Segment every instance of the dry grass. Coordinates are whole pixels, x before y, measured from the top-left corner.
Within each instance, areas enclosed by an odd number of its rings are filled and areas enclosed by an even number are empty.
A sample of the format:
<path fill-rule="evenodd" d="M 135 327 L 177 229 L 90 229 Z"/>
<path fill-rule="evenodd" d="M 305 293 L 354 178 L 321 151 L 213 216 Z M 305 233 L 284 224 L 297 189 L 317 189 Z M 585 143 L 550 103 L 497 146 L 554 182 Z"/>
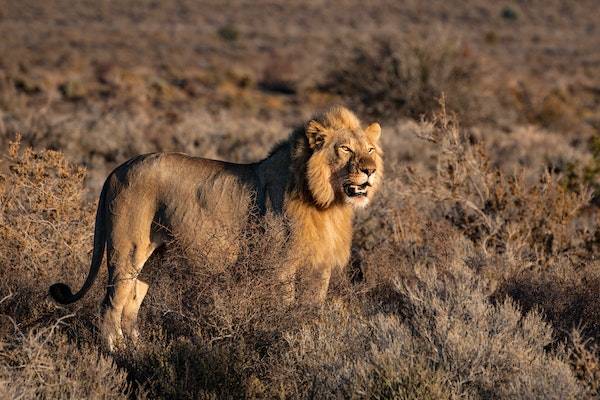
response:
<path fill-rule="evenodd" d="M 8 297 L 2 304 L 4 380 L 17 374 L 25 390 L 42 397 L 49 389 L 35 372 L 39 364 L 65 375 L 65 397 L 91 390 L 99 397 L 146 396 L 153 398 L 256 397 L 456 398 L 469 397 L 587 398 L 598 390 L 596 348 L 581 339 L 577 330 L 570 336 L 553 329 L 551 323 L 565 329 L 582 322 L 595 326 L 599 314 L 585 313 L 585 320 L 567 319 L 549 297 L 553 290 L 565 290 L 566 281 L 557 279 L 540 296 L 534 290 L 516 293 L 517 285 L 542 284 L 542 277 L 558 274 L 558 266 L 570 258 L 589 259 L 588 235 L 567 230 L 575 221 L 588 197 L 571 192 L 547 177 L 534 187 L 491 168 L 481 146 L 473 145 L 443 108 L 434 121 L 421 124 L 417 135 L 430 141 L 439 167 L 427 178 L 396 170 L 371 213 L 361 215 L 354 250 L 354 283 L 348 274 L 338 274 L 324 310 L 286 309 L 277 302 L 270 272 L 281 263 L 286 237 L 280 221 L 268 218 L 266 237 L 260 227 L 248 231 L 239 261 L 234 266 L 211 264 L 202 254 L 188 254 L 175 247 L 151 260 L 147 279 L 152 288 L 141 314 L 143 342 L 139 347 L 111 356 L 94 354 L 98 347 L 93 330 L 100 287 L 79 306 L 69 325 L 54 322 L 63 312 L 44 297 L 49 283 L 59 277 L 71 281 L 85 273 L 89 248 L 74 239 L 89 239 L 91 209 L 81 201 L 83 173 L 54 152 L 37 153 L 13 144 L 5 163 L 2 231 L 15 238 L 4 243 L 2 278 Z M 98 388 L 80 383 L 89 379 L 84 364 L 91 362 L 115 383 Z M 33 348 L 37 354 L 68 354 L 68 360 L 18 362 Z M 538 203 L 556 205 L 544 218 L 519 208 Z M 75 259 L 68 271 L 57 251 L 70 242 Z M 592 291 L 577 298 L 577 306 L 594 309 L 598 303 Z M 45 210 L 57 208 L 56 214 L 41 213 L 37 207 L 23 205 L 26 199 L 35 199 Z M 61 229 L 62 237 L 43 228 L 49 223 L 73 226 Z M 594 269 L 579 270 L 573 265 L 569 279 Z M 596 338 L 595 330 L 583 326 L 586 337 Z M 513 295 L 528 311 L 523 310 L 505 294 Z M 24 255 L 47 254 L 43 260 Z M 70 211 L 62 213 L 58 203 Z"/>
<path fill-rule="evenodd" d="M 445 36 L 445 32 L 439 32 L 426 40 L 410 38 L 400 42 L 388 37 L 377 38 L 354 49 L 347 59 L 338 60 L 323 85 L 323 89 L 339 94 L 350 102 L 352 106 L 376 118 L 394 119 L 404 115 L 418 119 L 425 115 L 430 114 L 436 105 L 437 100 L 445 93 L 452 93 L 450 108 L 472 121 L 482 117 L 480 104 L 484 102 L 479 91 L 481 86 L 478 60 L 466 44 L 455 38 Z"/>
<path fill-rule="evenodd" d="M 597 398 L 600 394 L 600 263 L 599 162 L 598 140 L 600 92 L 598 9 L 594 1 L 499 4 L 492 2 L 366 2 L 256 2 L 181 1 L 155 3 L 42 2 L 31 0 L 0 5 L 0 274 L 0 398 L 395 398 L 414 399 L 481 398 Z M 324 309 L 284 308 L 276 298 L 272 272 L 278 268 L 287 239 L 280 220 L 268 218 L 247 231 L 235 266 L 212 261 L 205 255 L 183 251 L 176 242 L 151 258 L 142 278 L 152 284 L 140 314 L 142 343 L 113 355 L 102 352 L 95 333 L 106 272 L 82 301 L 65 309 L 47 299 L 48 285 L 61 280 L 78 287 L 88 272 L 92 240 L 94 206 L 101 183 L 110 169 L 136 153 L 171 150 L 239 162 L 257 161 L 296 124 L 333 102 L 351 104 L 367 118 L 385 119 L 382 141 L 386 156 L 386 183 L 374 204 L 357 216 L 351 264 L 335 276 Z"/>
<path fill-rule="evenodd" d="M 86 346 L 80 348 L 70 343 L 64 334 L 57 332 L 70 315 L 58 319 L 54 324 L 43 328 L 32 329 L 23 334 L 16 325 L 12 338 L 0 341 L 0 395 L 4 398 L 55 398 L 126 399 L 131 391 L 126 372 L 118 368 L 110 357 L 100 354 L 97 349 Z"/>

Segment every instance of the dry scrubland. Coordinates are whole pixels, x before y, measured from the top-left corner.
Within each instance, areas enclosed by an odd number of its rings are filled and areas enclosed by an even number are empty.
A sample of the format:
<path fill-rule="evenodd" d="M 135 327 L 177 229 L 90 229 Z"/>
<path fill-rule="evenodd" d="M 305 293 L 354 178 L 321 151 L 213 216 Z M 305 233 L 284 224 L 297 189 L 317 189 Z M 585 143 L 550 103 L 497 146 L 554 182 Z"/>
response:
<path fill-rule="evenodd" d="M 594 398 L 600 393 L 600 215 L 598 207 L 600 180 L 600 12 L 595 1 L 471 2 L 382 2 L 370 5 L 348 0 L 335 4 L 316 2 L 97 2 L 0 2 L 0 308 L 0 398 L 432 398 Z M 283 309 L 273 294 L 269 273 L 279 265 L 286 239 L 279 221 L 270 220 L 266 238 L 250 231 L 237 265 L 209 265 L 201 256 L 183 258 L 176 246 L 157 255 L 146 269 L 151 288 L 141 310 L 143 342 L 137 347 L 112 355 L 101 352 L 95 332 L 103 289 L 101 282 L 79 303 L 65 309 L 47 299 L 48 285 L 63 280 L 78 288 L 87 273 L 91 250 L 95 203 L 102 180 L 115 165 L 140 152 L 171 150 L 241 162 L 258 160 L 295 125 L 334 102 L 352 106 L 365 120 L 382 122 L 387 178 L 376 203 L 357 217 L 351 265 L 335 277 L 324 310 Z"/>

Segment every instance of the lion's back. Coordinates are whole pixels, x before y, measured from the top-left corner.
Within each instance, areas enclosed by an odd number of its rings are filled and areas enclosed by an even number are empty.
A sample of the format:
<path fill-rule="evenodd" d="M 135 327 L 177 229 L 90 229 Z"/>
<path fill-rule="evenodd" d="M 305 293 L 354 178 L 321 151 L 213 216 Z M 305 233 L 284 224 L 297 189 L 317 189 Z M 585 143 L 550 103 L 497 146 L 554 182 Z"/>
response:
<path fill-rule="evenodd" d="M 184 247 L 201 249 L 216 254 L 218 248 L 227 249 L 218 251 L 220 257 L 231 251 L 231 245 L 239 235 L 253 209 L 253 202 L 256 197 L 257 181 L 252 164 L 236 164 L 190 156 L 180 153 L 152 153 L 133 158 L 115 169 L 108 178 L 107 206 L 110 210 L 109 216 L 129 216 L 143 214 L 145 219 L 151 216 L 148 222 L 160 227 L 171 236 L 177 239 Z"/>

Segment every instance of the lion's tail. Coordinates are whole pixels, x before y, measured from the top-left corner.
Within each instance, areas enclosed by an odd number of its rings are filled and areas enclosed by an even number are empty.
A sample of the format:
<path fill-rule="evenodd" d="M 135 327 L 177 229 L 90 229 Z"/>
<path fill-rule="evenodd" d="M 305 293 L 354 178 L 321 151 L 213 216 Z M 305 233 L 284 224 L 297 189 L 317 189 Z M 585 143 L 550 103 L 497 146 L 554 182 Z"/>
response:
<path fill-rule="evenodd" d="M 73 294 L 69 286 L 63 283 L 57 283 L 50 286 L 49 291 L 50 296 L 57 302 L 61 304 L 69 304 L 78 300 L 84 296 L 93 284 L 97 276 L 102 261 L 106 243 L 106 230 L 104 226 L 105 222 L 104 214 L 107 186 L 105 182 L 100 195 L 96 214 L 94 236 L 94 242 L 93 253 L 89 272 L 85 282 L 82 287 L 77 293 Z"/>

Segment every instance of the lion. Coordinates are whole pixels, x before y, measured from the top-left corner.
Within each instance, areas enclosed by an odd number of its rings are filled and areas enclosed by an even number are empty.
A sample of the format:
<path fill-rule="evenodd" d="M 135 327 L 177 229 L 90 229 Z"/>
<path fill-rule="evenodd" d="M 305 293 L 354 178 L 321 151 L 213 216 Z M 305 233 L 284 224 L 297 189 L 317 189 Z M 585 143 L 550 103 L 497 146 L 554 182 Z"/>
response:
<path fill-rule="evenodd" d="M 267 212 L 282 216 L 287 221 L 290 236 L 286 253 L 292 255 L 285 264 L 277 268 L 278 279 L 284 284 L 283 301 L 290 303 L 295 299 L 294 278 L 299 272 L 310 276 L 305 296 L 320 305 L 326 297 L 332 270 L 343 267 L 349 262 L 354 209 L 368 206 L 383 180 L 383 154 L 380 145 L 381 126 L 375 122 L 363 129 L 358 118 L 347 108 L 336 106 L 292 131 L 288 139 L 275 146 L 264 160 L 248 164 L 238 164 L 189 156 L 181 153 L 154 153 L 137 156 L 119 166 L 109 174 L 102 188 L 96 213 L 93 252 L 89 273 L 81 289 L 75 295 L 65 283 L 56 283 L 49 288 L 50 296 L 60 304 L 71 304 L 83 297 L 92 285 L 98 273 L 105 250 L 107 255 L 108 279 L 106 294 L 102 304 L 101 335 L 110 351 L 124 340 L 124 334 L 134 342 L 138 340 L 137 315 L 149 285 L 138 277 L 151 254 L 173 238 L 190 244 L 210 238 L 212 244 L 224 249 L 214 257 L 231 262 L 236 259 L 235 236 L 242 233 L 248 215 L 264 216 Z"/>

